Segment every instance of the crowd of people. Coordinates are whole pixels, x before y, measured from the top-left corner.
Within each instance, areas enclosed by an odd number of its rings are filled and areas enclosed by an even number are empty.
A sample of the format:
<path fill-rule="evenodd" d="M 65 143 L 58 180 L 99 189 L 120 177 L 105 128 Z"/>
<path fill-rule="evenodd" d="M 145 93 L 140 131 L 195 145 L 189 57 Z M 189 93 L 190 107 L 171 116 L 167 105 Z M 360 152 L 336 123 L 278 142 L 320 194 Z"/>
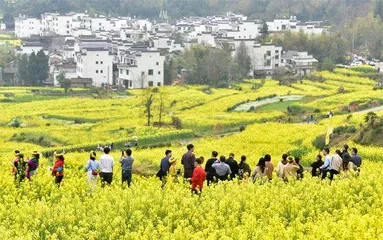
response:
<path fill-rule="evenodd" d="M 305 169 L 300 162 L 300 158 L 296 156 L 292 156 L 288 153 L 283 154 L 281 160 L 275 168 L 271 160 L 271 155 L 267 154 L 259 160 L 253 171 L 247 162 L 247 156 L 241 156 L 239 164 L 235 159 L 235 155 L 231 152 L 228 158 L 222 155 L 220 157 L 217 151 L 212 151 L 211 158 L 206 161 L 205 168 L 201 167 L 205 161 L 204 157 L 196 157 L 194 153 L 194 147 L 191 143 L 187 147 L 187 152 L 182 156 L 181 163 L 183 167 L 183 180 L 190 183 L 193 194 L 200 194 L 203 188 L 204 182 L 209 186 L 220 181 L 229 181 L 234 179 L 265 182 L 273 179 L 275 169 L 277 177 L 286 182 L 292 179 L 302 179 L 305 173 Z M 315 162 L 311 164 L 311 175 L 314 177 L 328 178 L 331 180 L 342 171 L 346 171 L 353 170 L 359 173 L 362 161 L 356 148 L 351 148 L 351 155 L 349 151 L 349 146 L 345 144 L 342 151 L 336 150 L 332 155 L 329 148 L 324 148 L 322 152 L 324 159 L 323 162 L 321 153 L 318 155 Z M 101 180 L 101 186 L 110 185 L 113 180 L 113 169 L 115 164 L 114 157 L 110 154 L 111 150 L 108 146 L 103 148 L 103 153 L 97 162 L 97 152 L 91 152 L 89 158 L 84 168 L 88 175 L 87 180 L 93 191 L 97 185 L 99 176 Z M 15 182 L 19 184 L 26 178 L 30 180 L 36 175 L 39 164 L 39 153 L 33 152 L 31 159 L 24 160 L 24 156 L 19 150 L 15 150 L 12 171 L 14 175 Z M 161 159 L 160 168 L 156 175 L 162 182 L 162 188 L 170 181 L 179 182 L 181 171 L 177 166 L 177 159 L 173 157 L 171 150 L 165 150 L 165 156 Z M 121 165 L 121 177 L 123 185 L 131 186 L 134 160 L 132 156 L 132 151 L 129 147 L 126 151 L 122 151 L 119 161 Z M 61 154 L 54 153 L 55 163 L 51 170 L 52 174 L 55 178 L 55 183 L 59 187 L 64 177 L 64 156 Z"/>

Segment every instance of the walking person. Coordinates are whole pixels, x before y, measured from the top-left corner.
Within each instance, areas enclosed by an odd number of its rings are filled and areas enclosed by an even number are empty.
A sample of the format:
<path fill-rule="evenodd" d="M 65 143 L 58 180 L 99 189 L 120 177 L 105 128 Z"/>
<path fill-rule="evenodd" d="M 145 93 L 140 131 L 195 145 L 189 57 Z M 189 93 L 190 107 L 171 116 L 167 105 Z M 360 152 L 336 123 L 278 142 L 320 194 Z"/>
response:
<path fill-rule="evenodd" d="M 329 171 L 331 160 L 331 156 L 329 154 L 330 151 L 329 148 L 325 147 L 322 152 L 325 157 L 325 159 L 324 163 L 320 168 L 320 169 L 322 173 L 322 179 L 325 179 L 327 176 L 327 174 Z"/>
<path fill-rule="evenodd" d="M 273 177 L 274 167 L 273 163 L 271 161 L 271 156 L 270 154 L 266 154 L 264 158 L 265 160 L 266 170 L 266 174 L 267 176 L 269 181 L 271 181 Z"/>
<path fill-rule="evenodd" d="M 345 172 L 346 171 L 348 170 L 348 166 L 350 161 L 350 157 L 351 157 L 348 151 L 349 147 L 347 144 L 344 144 L 342 150 L 340 157 L 342 158 L 342 168 Z"/>
<path fill-rule="evenodd" d="M 216 173 L 216 178 L 219 180 L 224 181 L 228 180 L 229 175 L 232 173 L 230 167 L 225 162 L 226 159 L 225 156 L 220 156 L 219 160 L 218 160 L 211 166 L 215 169 Z"/>
<path fill-rule="evenodd" d="M 203 158 L 197 158 L 195 162 L 195 166 L 191 180 L 192 186 L 192 193 L 198 195 L 202 194 L 203 184 L 206 179 L 206 173 L 202 167 L 201 166 L 204 160 Z"/>
<path fill-rule="evenodd" d="M 52 172 L 52 176 L 56 177 L 55 178 L 55 183 L 59 188 L 64 177 L 64 156 L 61 154 L 56 154 L 56 161 L 53 167 Z"/>
<path fill-rule="evenodd" d="M 194 165 L 196 158 L 194 154 L 194 145 L 192 144 L 187 145 L 187 151 L 182 157 L 181 162 L 181 163 L 184 167 L 184 178 L 186 179 L 190 179 L 192 176 L 195 165 Z"/>
<path fill-rule="evenodd" d="M 217 150 L 212 152 L 212 157 L 206 162 L 205 167 L 205 171 L 207 175 L 206 177 L 207 183 L 207 187 L 208 185 L 209 187 L 211 182 L 215 182 L 216 171 L 215 170 L 212 166 L 218 159 L 217 160 L 218 154 Z"/>
<path fill-rule="evenodd" d="M 166 183 L 166 179 L 171 165 L 170 159 L 172 158 L 172 151 L 170 150 L 166 150 L 165 153 L 165 157 L 161 159 L 160 168 L 159 173 L 158 171 L 157 175 L 160 179 L 162 182 L 162 188 L 164 187 Z"/>
<path fill-rule="evenodd" d="M 28 179 L 28 180 L 32 181 L 33 177 L 37 175 L 37 170 L 39 166 L 39 160 L 40 156 L 38 152 L 36 151 L 35 150 L 32 154 L 32 158 L 31 159 L 27 161 L 27 165 L 26 176 Z"/>
<path fill-rule="evenodd" d="M 123 151 L 120 160 L 122 172 L 122 183 L 123 185 L 126 181 L 128 185 L 128 187 L 130 187 L 132 180 L 132 167 L 134 162 L 134 158 L 130 155 L 132 155 L 132 151 L 131 149 L 127 149 L 125 153 L 127 154 L 125 155 Z"/>
<path fill-rule="evenodd" d="M 241 156 L 241 160 L 238 166 L 238 176 L 240 180 L 245 180 L 249 178 L 251 174 L 251 170 L 249 165 L 246 160 L 247 160 L 247 157 L 245 156 Z"/>
<path fill-rule="evenodd" d="M 234 161 L 234 155 L 235 154 L 231 153 L 230 152 L 229 157 L 225 162 L 230 167 L 231 171 L 230 178 L 231 180 L 235 178 L 237 176 L 238 172 L 238 163 L 235 159 Z"/>
<path fill-rule="evenodd" d="M 100 168 L 101 186 L 104 187 L 106 182 L 109 186 L 112 183 L 113 177 L 114 157 L 109 154 L 110 153 L 110 149 L 107 147 L 106 147 L 103 149 L 104 153 L 100 158 L 100 163 L 99 161 Z"/>
<path fill-rule="evenodd" d="M 86 170 L 88 175 L 87 180 L 88 183 L 91 190 L 92 191 L 94 191 L 97 185 L 97 183 L 99 172 L 99 164 L 97 160 L 96 162 L 96 152 L 91 152 L 90 154 L 90 158 L 87 162 L 85 166 L 85 170 Z"/>
<path fill-rule="evenodd" d="M 358 149 L 356 148 L 352 148 L 350 162 L 351 163 L 353 164 L 353 169 L 359 171 L 360 171 L 360 168 L 362 163 L 362 159 L 358 154 Z"/>
<path fill-rule="evenodd" d="M 317 177 L 321 175 L 321 171 L 320 167 L 325 163 L 322 161 L 322 157 L 319 153 L 316 158 L 316 161 L 315 162 L 311 164 L 312 170 L 312 177 Z"/>

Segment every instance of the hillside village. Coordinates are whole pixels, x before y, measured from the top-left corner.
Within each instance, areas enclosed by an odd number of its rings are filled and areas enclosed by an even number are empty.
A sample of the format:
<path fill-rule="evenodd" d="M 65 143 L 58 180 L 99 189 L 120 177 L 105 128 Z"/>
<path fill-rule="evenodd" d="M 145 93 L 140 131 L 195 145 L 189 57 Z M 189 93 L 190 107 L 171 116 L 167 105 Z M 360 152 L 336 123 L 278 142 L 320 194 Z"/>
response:
<path fill-rule="evenodd" d="M 70 13 L 63 15 L 56 13 L 43 13 L 40 18 L 31 18 L 21 15 L 15 19 L 15 35 L 23 39 L 22 45 L 15 51 L 19 54 L 31 54 L 43 50 L 45 54 L 49 56 L 49 77 L 44 83 L 48 85 L 60 86 L 57 77 L 60 73 L 65 73 L 65 77 L 71 81 L 71 85 L 80 87 L 112 85 L 130 89 L 164 85 L 164 70 L 165 60 L 195 45 L 210 46 L 214 48 L 221 48 L 225 45 L 230 46 L 231 56 L 235 55 L 237 49 L 241 43 L 245 44 L 251 60 L 251 70 L 248 77 L 273 75 L 279 69 L 286 68 L 296 75 L 307 75 L 316 70 L 318 62 L 314 57 L 307 52 L 290 51 L 272 43 L 260 43 L 259 38 L 267 28 L 268 33 L 301 32 L 312 35 L 325 33 L 326 30 L 319 21 L 311 22 L 301 22 L 293 16 L 268 22 L 263 22 L 259 20 L 249 20 L 246 16 L 229 12 L 224 16 L 192 17 L 182 18 L 171 24 L 167 20 L 167 13 L 163 11 L 160 15 L 161 22 L 125 17 L 90 16 L 86 13 Z M 3 80 L 3 84 L 23 84 L 18 81 L 16 71 L 7 79 L 8 83 Z M 53 39 L 51 46 L 47 46 L 40 39 Z M 177 74 L 181 80 L 187 69 L 181 69 Z"/>

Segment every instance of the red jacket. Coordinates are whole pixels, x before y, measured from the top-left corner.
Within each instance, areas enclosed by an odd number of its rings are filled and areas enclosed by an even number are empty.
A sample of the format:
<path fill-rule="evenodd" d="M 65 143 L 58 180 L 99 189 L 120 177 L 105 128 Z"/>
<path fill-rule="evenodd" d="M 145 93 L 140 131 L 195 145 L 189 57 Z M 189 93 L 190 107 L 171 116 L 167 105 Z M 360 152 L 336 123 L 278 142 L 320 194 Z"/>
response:
<path fill-rule="evenodd" d="M 195 168 L 193 172 L 193 174 L 191 179 L 192 185 L 192 190 L 197 189 L 197 186 L 201 191 L 203 187 L 203 182 L 205 181 L 206 177 L 206 173 L 203 169 L 203 168 L 199 166 L 200 167 Z"/>
<path fill-rule="evenodd" d="M 64 161 L 57 160 L 53 168 L 52 173 L 53 176 L 64 176 Z"/>

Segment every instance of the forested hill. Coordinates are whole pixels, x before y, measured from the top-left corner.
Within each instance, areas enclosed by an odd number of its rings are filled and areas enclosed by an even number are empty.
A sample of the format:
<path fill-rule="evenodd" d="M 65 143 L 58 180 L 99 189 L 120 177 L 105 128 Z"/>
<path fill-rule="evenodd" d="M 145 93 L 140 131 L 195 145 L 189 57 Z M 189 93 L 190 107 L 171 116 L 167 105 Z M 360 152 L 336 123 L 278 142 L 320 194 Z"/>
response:
<path fill-rule="evenodd" d="M 201 16 L 222 14 L 228 11 L 243 13 L 251 17 L 259 19 L 272 19 L 278 16 L 285 16 L 296 15 L 301 21 L 314 20 L 322 20 L 329 24 L 342 26 L 351 20 L 359 16 L 365 16 L 372 10 L 376 2 L 380 2 L 383 0 L 80 0 L 0 0 L 0 11 L 4 14 L 8 14 L 15 16 L 22 14 L 30 16 L 40 16 L 41 13 L 48 12 L 58 12 L 65 13 L 71 11 L 83 11 L 87 10 L 91 14 L 120 15 L 126 15 L 153 18 L 158 17 L 160 10 L 166 10 L 169 16 L 173 18 L 192 15 Z"/>

